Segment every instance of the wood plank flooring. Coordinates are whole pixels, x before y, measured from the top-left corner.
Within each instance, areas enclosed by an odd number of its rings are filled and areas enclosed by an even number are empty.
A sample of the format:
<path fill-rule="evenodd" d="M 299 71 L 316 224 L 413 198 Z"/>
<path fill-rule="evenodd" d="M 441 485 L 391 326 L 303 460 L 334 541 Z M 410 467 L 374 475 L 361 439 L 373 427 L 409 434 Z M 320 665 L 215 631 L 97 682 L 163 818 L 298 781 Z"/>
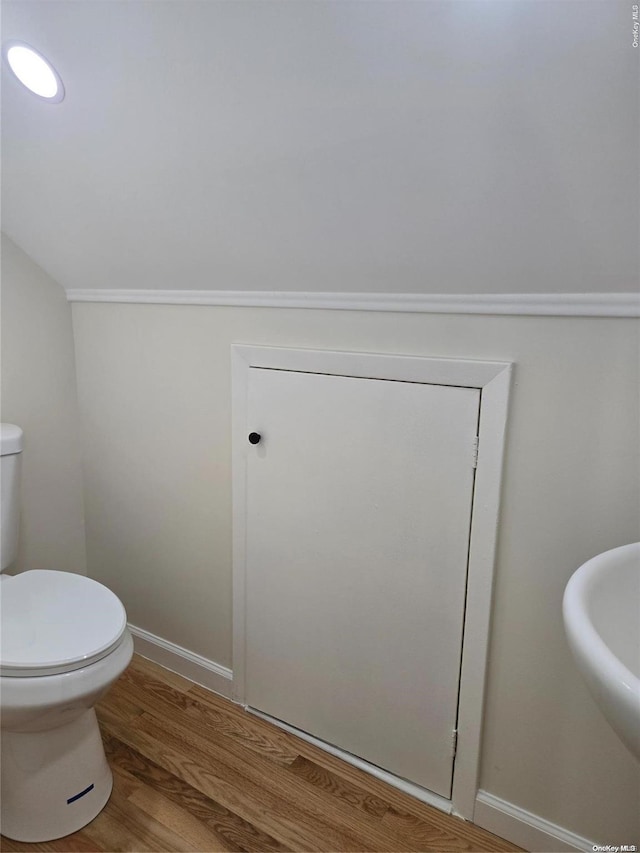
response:
<path fill-rule="evenodd" d="M 519 848 L 475 826 L 426 805 L 284 731 L 248 713 L 232 703 L 138 656 L 97 708 L 107 754 L 114 773 L 114 791 L 105 809 L 83 830 L 54 842 L 27 844 L 0 838 L 1 851 L 108 851 L 200 851 L 345 851 L 363 851 L 457 853 L 461 851 L 515 851 Z"/>

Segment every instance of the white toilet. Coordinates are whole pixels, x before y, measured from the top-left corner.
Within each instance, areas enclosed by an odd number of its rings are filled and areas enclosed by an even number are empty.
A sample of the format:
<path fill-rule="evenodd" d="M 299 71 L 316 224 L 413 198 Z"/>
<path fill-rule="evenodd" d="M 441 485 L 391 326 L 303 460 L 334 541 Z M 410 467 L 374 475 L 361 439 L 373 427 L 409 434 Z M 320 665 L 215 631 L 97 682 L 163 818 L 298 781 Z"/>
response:
<path fill-rule="evenodd" d="M 27 842 L 48 841 L 68 835 L 90 822 L 104 808 L 112 789 L 112 776 L 105 754 L 93 706 L 124 671 L 132 658 L 133 644 L 122 603 L 112 592 L 97 582 L 76 574 L 50 570 L 30 570 L 14 576 L 0 574 L 1 833 L 9 838 Z M 3 423 L 0 427 L 1 473 L 1 573 L 14 562 L 17 553 L 20 469 L 23 436 L 21 428 Z"/>

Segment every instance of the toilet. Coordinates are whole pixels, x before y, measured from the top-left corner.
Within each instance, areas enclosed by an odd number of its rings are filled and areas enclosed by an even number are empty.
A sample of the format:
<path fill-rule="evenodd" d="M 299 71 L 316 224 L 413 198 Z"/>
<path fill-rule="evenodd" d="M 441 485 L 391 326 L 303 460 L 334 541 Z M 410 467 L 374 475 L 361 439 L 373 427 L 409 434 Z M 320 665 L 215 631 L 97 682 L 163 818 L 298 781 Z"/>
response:
<path fill-rule="evenodd" d="M 23 445 L 22 429 L 3 423 L 0 427 L 1 473 L 0 645 L 1 833 L 9 838 L 25 842 L 49 841 L 73 833 L 91 821 L 108 802 L 113 782 L 93 707 L 128 666 L 133 653 L 133 643 L 127 625 L 125 609 L 115 594 L 96 581 L 77 574 L 47 569 L 29 570 L 13 576 L 2 574 L 15 560 L 17 554 L 20 470 Z"/>

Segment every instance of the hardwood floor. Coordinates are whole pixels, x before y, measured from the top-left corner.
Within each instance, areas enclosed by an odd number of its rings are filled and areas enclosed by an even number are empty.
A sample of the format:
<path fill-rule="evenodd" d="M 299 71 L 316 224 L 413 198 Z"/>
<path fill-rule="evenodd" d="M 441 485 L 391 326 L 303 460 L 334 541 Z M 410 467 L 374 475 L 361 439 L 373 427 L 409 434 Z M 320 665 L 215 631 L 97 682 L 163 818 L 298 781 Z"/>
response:
<path fill-rule="evenodd" d="M 30 845 L 1 838 L 1 851 L 201 851 L 394 851 L 434 851 L 440 853 L 463 851 L 515 851 L 519 848 L 471 824 L 438 811 L 247 712 L 232 703 L 138 656 L 96 709 L 114 776 L 114 791 L 105 809 L 81 831 L 56 841 Z"/>

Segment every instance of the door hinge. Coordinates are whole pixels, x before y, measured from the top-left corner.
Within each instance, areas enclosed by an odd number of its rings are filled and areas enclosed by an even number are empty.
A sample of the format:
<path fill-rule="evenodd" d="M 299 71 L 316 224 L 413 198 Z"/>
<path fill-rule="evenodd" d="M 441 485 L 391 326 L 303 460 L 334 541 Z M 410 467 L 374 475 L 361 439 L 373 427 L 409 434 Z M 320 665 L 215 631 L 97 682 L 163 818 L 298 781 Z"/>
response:
<path fill-rule="evenodd" d="M 452 732 L 451 738 L 452 756 L 455 757 L 457 749 L 458 730 L 454 729 Z"/>
<path fill-rule="evenodd" d="M 472 451 L 472 466 L 474 469 L 477 468 L 478 459 L 479 441 L 479 436 L 475 436 L 473 440 Z"/>

